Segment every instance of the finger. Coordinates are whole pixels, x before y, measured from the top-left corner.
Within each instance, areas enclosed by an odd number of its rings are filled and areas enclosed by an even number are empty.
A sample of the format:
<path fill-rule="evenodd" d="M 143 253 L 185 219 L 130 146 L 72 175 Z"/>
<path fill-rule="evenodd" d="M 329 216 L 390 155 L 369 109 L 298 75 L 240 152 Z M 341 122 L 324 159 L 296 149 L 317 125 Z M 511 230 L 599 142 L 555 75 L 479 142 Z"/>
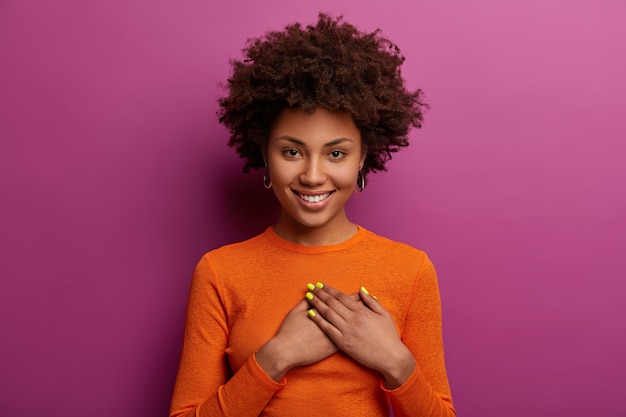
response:
<path fill-rule="evenodd" d="M 359 294 L 361 299 L 365 305 L 373 311 L 379 314 L 383 314 L 387 311 L 380 303 L 376 298 L 370 295 L 368 291 L 365 287 L 360 287 Z"/>
<path fill-rule="evenodd" d="M 356 297 L 348 295 L 338 290 L 327 284 L 323 284 L 323 287 L 316 291 L 319 297 L 328 305 L 340 313 L 345 310 L 343 310 L 342 306 L 352 311 L 359 307 L 359 303 Z M 333 299 L 338 301 L 341 305 L 340 306 L 333 301 Z"/>
<path fill-rule="evenodd" d="M 296 313 L 308 311 L 307 310 L 310 308 L 308 303 L 306 299 L 305 301 L 304 299 L 302 300 L 296 304 L 292 310 L 292 312 L 296 312 Z"/>
<path fill-rule="evenodd" d="M 346 321 L 351 311 L 329 294 L 321 290 L 317 290 L 314 295 L 311 291 L 305 294 L 305 298 L 318 315 L 321 315 L 326 321 L 330 322 L 333 326 L 338 327 L 342 325 L 342 323 Z"/>
<path fill-rule="evenodd" d="M 325 284 L 321 282 L 317 282 L 316 284 L 310 283 L 307 284 L 307 288 L 309 291 L 314 293 L 314 291 L 320 289 L 325 288 L 323 287 L 329 288 L 328 284 Z M 348 297 L 349 297 L 356 301 L 360 302 L 360 296 L 358 290 L 357 292 L 349 294 L 348 293 Z"/>
<path fill-rule="evenodd" d="M 334 342 L 341 336 L 341 332 L 324 318 L 317 309 L 308 309 L 308 315 L 311 320 Z"/>

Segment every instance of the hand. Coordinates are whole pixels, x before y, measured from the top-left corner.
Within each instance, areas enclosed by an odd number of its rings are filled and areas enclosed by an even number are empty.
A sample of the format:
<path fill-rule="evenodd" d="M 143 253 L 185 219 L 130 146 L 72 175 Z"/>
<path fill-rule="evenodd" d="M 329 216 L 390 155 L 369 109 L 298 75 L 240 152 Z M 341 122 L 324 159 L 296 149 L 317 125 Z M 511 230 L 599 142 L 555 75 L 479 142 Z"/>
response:
<path fill-rule="evenodd" d="M 317 288 L 309 292 L 314 295 L 309 301 L 315 314 L 308 315 L 312 320 L 335 344 L 341 350 L 365 366 L 380 371 L 384 378 L 387 388 L 393 389 L 403 384 L 416 367 L 415 361 L 411 353 L 401 340 L 390 313 L 375 299 L 362 288 L 358 294 L 358 300 L 353 296 L 347 295 L 325 284 L 322 288 Z"/>
<path fill-rule="evenodd" d="M 256 354 L 256 361 L 270 377 L 279 382 L 290 369 L 315 363 L 337 352 L 338 348 L 324 333 L 316 324 L 309 320 L 307 311 L 309 307 L 306 300 L 302 300 L 287 314 L 275 336 L 266 343 Z"/>

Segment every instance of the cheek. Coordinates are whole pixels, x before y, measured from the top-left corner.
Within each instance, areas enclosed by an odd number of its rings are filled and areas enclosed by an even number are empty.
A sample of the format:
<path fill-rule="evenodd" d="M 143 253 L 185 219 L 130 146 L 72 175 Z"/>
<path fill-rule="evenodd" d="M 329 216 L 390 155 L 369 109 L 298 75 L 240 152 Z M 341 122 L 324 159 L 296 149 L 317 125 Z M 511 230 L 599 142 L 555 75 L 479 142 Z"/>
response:
<path fill-rule="evenodd" d="M 356 182 L 357 177 L 358 173 L 358 166 L 353 167 L 352 166 L 348 167 L 344 167 L 336 173 L 335 177 L 335 181 L 337 185 L 343 188 L 349 188 L 353 187 Z"/>
<path fill-rule="evenodd" d="M 288 183 L 292 182 L 294 178 L 297 174 L 295 170 L 291 166 L 291 170 L 289 165 L 274 164 L 270 166 L 269 173 L 273 183 L 277 184 L 281 184 Z"/>
<path fill-rule="evenodd" d="M 284 161 L 278 156 L 272 153 L 269 153 L 267 159 L 268 166 L 270 175 L 272 179 L 277 178 L 284 176 L 285 169 L 289 167 L 284 165 Z"/>

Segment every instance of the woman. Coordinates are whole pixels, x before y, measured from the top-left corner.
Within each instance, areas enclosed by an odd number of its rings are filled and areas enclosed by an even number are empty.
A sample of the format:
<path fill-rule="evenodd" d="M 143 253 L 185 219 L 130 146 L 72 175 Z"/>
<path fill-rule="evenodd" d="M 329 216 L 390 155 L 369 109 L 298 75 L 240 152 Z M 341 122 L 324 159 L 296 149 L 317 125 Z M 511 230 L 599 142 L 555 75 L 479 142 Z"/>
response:
<path fill-rule="evenodd" d="M 383 170 L 392 153 L 408 145 L 407 136 L 410 126 L 420 127 L 424 107 L 420 90 L 408 92 L 399 73 L 403 58 L 395 45 L 376 33 L 360 33 L 354 26 L 321 13 L 317 25 L 304 28 L 296 24 L 252 41 L 245 50 L 246 59 L 235 62 L 226 97 L 220 99 L 220 119 L 231 131 L 230 143 L 246 161 L 245 169 L 264 168 L 264 186 L 273 190 L 282 207 L 277 223 L 255 238 L 211 251 L 200 260 L 194 272 L 189 298 L 182 356 L 171 407 L 171 416 L 387 416 L 392 406 L 396 416 L 455 416 L 444 363 L 439 295 L 434 268 L 423 251 L 380 237 L 349 221 L 344 208 L 352 193 L 364 191 L 367 173 Z"/>

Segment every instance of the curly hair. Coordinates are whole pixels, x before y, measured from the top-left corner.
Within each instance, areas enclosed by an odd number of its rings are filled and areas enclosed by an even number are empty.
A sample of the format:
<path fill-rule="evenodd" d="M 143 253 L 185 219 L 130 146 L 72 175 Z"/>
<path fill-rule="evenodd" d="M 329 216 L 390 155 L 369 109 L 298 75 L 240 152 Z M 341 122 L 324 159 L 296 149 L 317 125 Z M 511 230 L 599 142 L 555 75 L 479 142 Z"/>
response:
<path fill-rule="evenodd" d="M 313 112 L 318 106 L 332 111 L 349 112 L 361 133 L 362 143 L 367 153 L 362 173 L 386 170 L 385 164 L 400 148 L 408 146 L 408 132 L 412 126 L 420 129 L 424 111 L 429 107 L 423 100 L 422 90 L 408 91 L 405 87 L 400 68 L 405 59 L 396 45 L 382 36 L 379 29 L 371 33 L 360 32 L 352 25 L 322 13 L 316 25 L 303 28 L 299 22 L 288 26 L 282 31 L 272 31 L 261 37 L 250 40 L 244 50 L 245 59 L 232 61 L 233 71 L 227 85 L 228 95 L 219 99 L 219 120 L 229 129 L 231 136 L 227 145 L 235 148 L 240 156 L 246 160 L 244 172 L 264 166 L 262 150 L 266 144 L 272 125 L 286 106 Z"/>

